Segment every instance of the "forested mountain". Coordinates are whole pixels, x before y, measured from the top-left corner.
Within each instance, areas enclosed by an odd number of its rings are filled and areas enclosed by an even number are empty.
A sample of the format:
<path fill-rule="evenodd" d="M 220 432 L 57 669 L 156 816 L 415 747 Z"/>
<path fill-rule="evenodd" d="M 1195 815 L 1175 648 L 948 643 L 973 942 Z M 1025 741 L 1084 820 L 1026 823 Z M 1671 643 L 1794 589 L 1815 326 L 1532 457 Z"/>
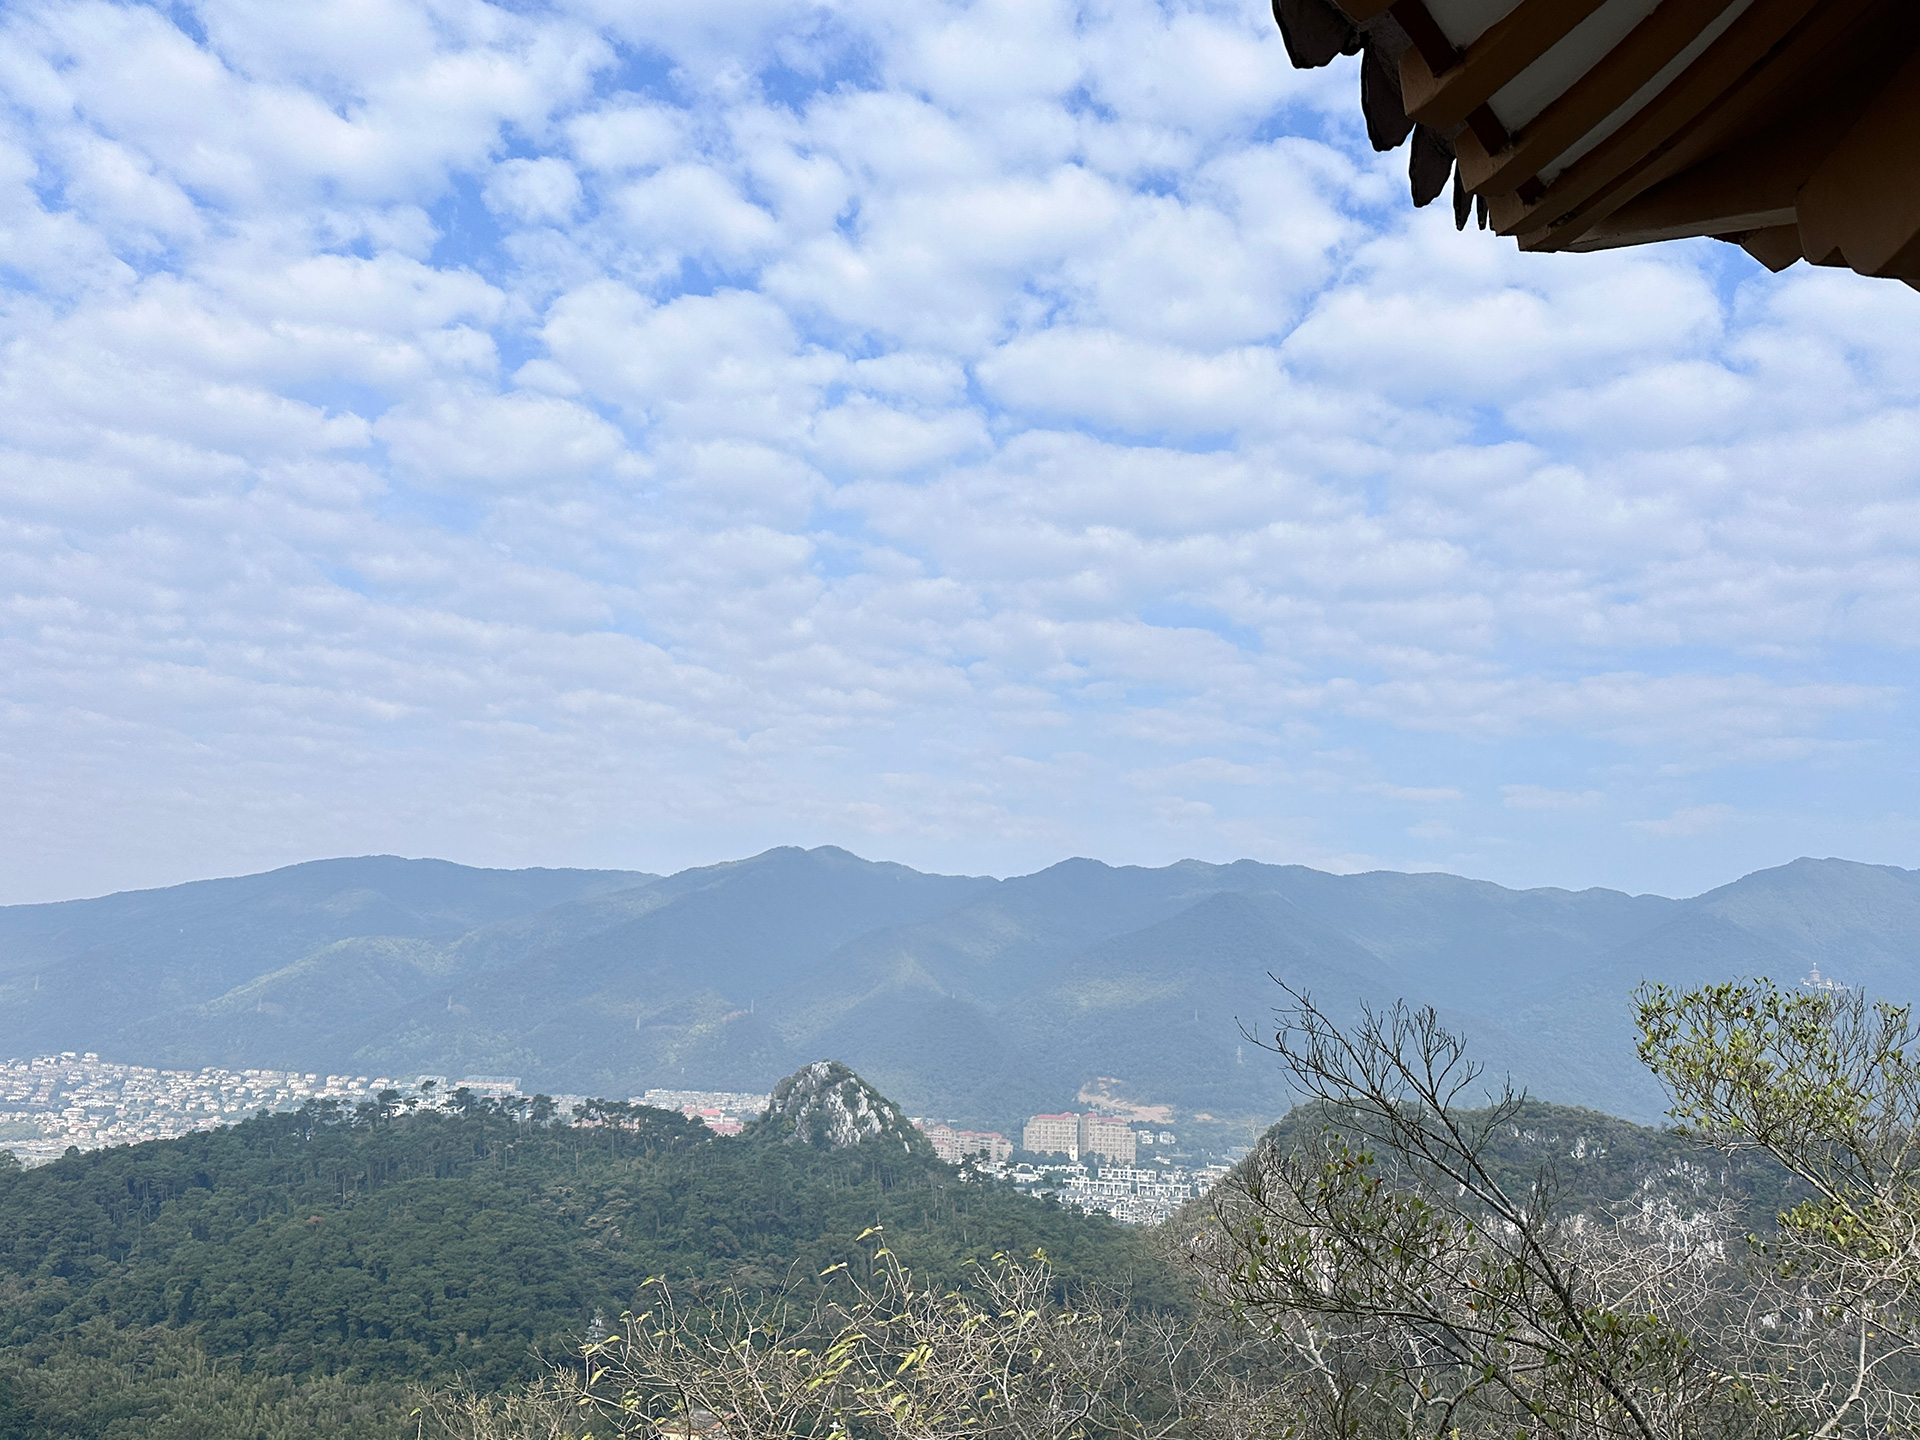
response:
<path fill-rule="evenodd" d="M 1154 870 L 1074 860 L 1016 879 L 934 876 L 828 849 L 779 851 L 664 877 L 619 872 L 489 871 L 387 857 L 319 862 L 262 875 L 82 901 L 0 909 L 0 1053 L 90 1049 L 127 1062 L 386 1073 L 510 1073 L 545 1091 L 630 1095 L 652 1086 L 756 1089 L 822 1054 L 843 1057 L 913 1111 L 1003 1127 L 1029 1111 L 1070 1107 L 1085 1086 L 1184 1115 L 1269 1119 L 1286 1107 L 1276 1072 L 1241 1032 L 1262 1026 L 1277 996 L 1270 974 L 1343 1007 L 1404 997 L 1436 1006 L 1482 1058 L 1550 1098 L 1652 1120 L 1661 1097 L 1633 1060 L 1627 994 L 1643 978 L 1692 983 L 1755 972 L 1794 982 L 1811 966 L 1901 1000 L 1920 993 L 1920 873 L 1835 860 L 1801 860 L 1685 901 L 1600 890 L 1515 890 L 1441 874 L 1333 875 L 1295 866 L 1185 862 Z"/>
<path fill-rule="evenodd" d="M 377 937 L 386 950 L 425 954 L 452 937 L 658 878 L 627 872 L 481 870 L 442 862 L 381 856 L 320 861 L 258 875 L 199 882 L 74 902 L 0 907 L 0 1045 L 14 1053 L 71 1048 L 140 1050 L 139 1027 L 231 996 L 252 982 L 358 937 Z M 328 994 L 322 1005 L 351 1000 L 345 994 Z M 263 1019 L 277 1014 L 265 1000 L 257 1012 Z"/>
<path fill-rule="evenodd" d="M 594 1126 L 539 1125 L 482 1107 L 470 1113 L 351 1117 L 322 1105 L 196 1136 L 79 1154 L 29 1171 L 0 1172 L 0 1349 L 81 1333 L 89 1322 L 188 1329 L 212 1356 L 235 1356 L 279 1374 L 337 1373 L 360 1379 L 421 1379 L 457 1373 L 492 1384 L 534 1372 L 534 1348 L 553 1353 L 630 1305 L 646 1277 L 658 1274 L 696 1294 L 720 1286 L 739 1293 L 809 1283 L 831 1264 L 857 1255 L 856 1236 L 879 1223 L 893 1246 L 930 1275 L 956 1280 L 966 1259 L 1043 1245 L 1067 1272 L 1156 1288 L 1137 1235 L 1100 1216 L 1082 1216 L 993 1185 L 965 1184 L 924 1145 L 903 1148 L 886 1135 L 839 1151 L 757 1134 L 723 1139 L 674 1113 L 635 1107 Z"/>
<path fill-rule="evenodd" d="M 638 1302 L 648 1277 L 662 1277 L 684 1304 L 808 1291 L 840 1262 L 864 1258 L 871 1226 L 924 1277 L 957 1284 L 971 1260 L 1044 1248 L 1066 1276 L 1122 1288 L 1145 1305 L 1179 1305 L 1179 1293 L 1137 1232 L 993 1185 L 962 1180 L 886 1100 L 841 1066 L 814 1066 L 785 1085 L 773 1111 L 738 1138 L 721 1138 L 676 1113 L 618 1103 L 594 1105 L 584 1124 L 548 1123 L 530 1110 L 467 1100 L 459 1109 L 410 1112 L 372 1101 L 350 1113 L 333 1100 L 191 1137 L 77 1154 L 29 1171 L 0 1167 L 0 1440 L 280 1434 L 413 1435 L 404 1418 L 409 1386 L 456 1380 L 485 1389 L 530 1377 Z"/>

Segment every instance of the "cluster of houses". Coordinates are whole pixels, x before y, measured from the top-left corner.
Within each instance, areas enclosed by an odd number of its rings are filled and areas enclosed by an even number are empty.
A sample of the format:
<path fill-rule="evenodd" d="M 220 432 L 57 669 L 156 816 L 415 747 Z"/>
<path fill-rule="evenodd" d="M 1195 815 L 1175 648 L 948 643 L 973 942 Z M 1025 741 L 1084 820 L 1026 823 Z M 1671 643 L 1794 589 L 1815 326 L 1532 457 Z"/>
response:
<path fill-rule="evenodd" d="M 389 1077 L 255 1069 L 229 1071 L 218 1067 L 166 1070 L 104 1061 L 97 1052 L 64 1052 L 0 1063 L 0 1148 L 9 1149 L 24 1166 L 52 1161 L 71 1146 L 82 1150 L 174 1137 L 235 1122 L 257 1112 L 294 1109 L 311 1100 L 335 1099 L 351 1107 L 394 1088 L 412 1094 L 417 1089 Z M 491 1077 L 470 1077 L 456 1083 L 480 1093 Z M 440 1080 L 440 1094 L 452 1093 L 442 1076 Z"/>
<path fill-rule="evenodd" d="M 699 1121 L 719 1135 L 738 1135 L 747 1123 L 766 1113 L 771 1098 L 767 1093 L 649 1089 L 634 1101 L 651 1107 L 677 1111 L 689 1119 Z"/>
<path fill-rule="evenodd" d="M 251 1069 L 163 1070 L 104 1061 L 96 1052 L 66 1052 L 0 1063 L 0 1145 L 24 1165 L 47 1163 L 72 1146 L 82 1150 L 177 1136 L 236 1122 L 256 1112 L 294 1109 L 311 1100 L 335 1099 L 350 1107 L 395 1092 L 408 1104 L 443 1104 L 461 1089 L 487 1099 L 510 1100 L 525 1094 L 522 1077 L 501 1075 L 422 1075 L 408 1081 L 391 1077 Z M 641 1103 L 676 1110 L 722 1134 L 737 1134 L 745 1121 L 765 1111 L 769 1099 L 764 1093 L 648 1091 Z M 558 1115 L 569 1117 L 587 1096 L 553 1095 Z"/>
<path fill-rule="evenodd" d="M 1061 1204 L 1086 1211 L 1104 1213 L 1127 1224 L 1154 1224 L 1168 1219 L 1180 1206 L 1209 1190 L 1228 1170 L 1223 1164 L 1187 1170 L 1161 1157 L 1149 1165 L 1135 1168 L 1141 1146 L 1173 1146 L 1177 1137 L 1170 1131 L 1136 1127 L 1136 1121 L 1095 1113 L 1036 1114 L 1025 1122 L 1018 1151 L 1026 1158 L 1014 1164 L 1015 1144 L 1004 1134 L 961 1129 L 950 1124 L 916 1118 L 940 1158 L 954 1164 L 970 1159 L 983 1171 L 1031 1193 L 1055 1196 Z M 1063 1157 L 1056 1163 L 1043 1157 Z"/>
<path fill-rule="evenodd" d="M 1177 1167 L 1143 1169 L 1108 1164 L 1093 1175 L 1072 1175 L 1056 1193 L 1062 1204 L 1086 1211 L 1106 1213 L 1126 1224 L 1157 1224 L 1169 1219 L 1180 1206 L 1211 1188 L 1228 1170 L 1224 1165 L 1190 1171 Z"/>
<path fill-rule="evenodd" d="M 1080 1162 L 1024 1162 L 1001 1171 L 1001 1177 L 1014 1186 L 1037 1195 L 1054 1197 L 1064 1206 L 1088 1212 L 1104 1213 L 1127 1224 L 1156 1224 L 1169 1219 L 1183 1204 L 1205 1194 L 1230 1171 L 1228 1165 L 1218 1164 L 1188 1169 L 1160 1159 L 1149 1166 L 1137 1167 L 1107 1163 L 1094 1168 Z"/>

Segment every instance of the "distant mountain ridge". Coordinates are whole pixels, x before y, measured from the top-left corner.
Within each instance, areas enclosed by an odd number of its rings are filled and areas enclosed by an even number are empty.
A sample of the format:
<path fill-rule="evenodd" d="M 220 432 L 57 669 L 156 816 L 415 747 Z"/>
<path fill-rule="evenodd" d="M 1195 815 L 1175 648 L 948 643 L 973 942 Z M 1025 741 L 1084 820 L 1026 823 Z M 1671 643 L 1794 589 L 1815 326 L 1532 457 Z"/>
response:
<path fill-rule="evenodd" d="M 133 1063 L 417 1073 L 513 1073 L 544 1089 L 626 1096 L 651 1087 L 755 1089 L 827 1055 L 845 1061 L 912 1112 L 1001 1126 L 1030 1111 L 1063 1108 L 1090 1083 L 1139 1105 L 1270 1120 L 1288 1099 L 1257 1041 L 1284 980 L 1340 1011 L 1402 997 L 1434 1005 L 1494 1070 L 1509 1070 L 1544 1098 L 1655 1120 L 1660 1093 L 1634 1062 L 1627 995 L 1642 978 L 1689 984 L 1759 972 L 1792 982 L 1812 966 L 1895 1000 L 1920 997 L 1920 872 L 1839 860 L 1799 860 L 1683 901 L 1604 890 L 1514 889 L 1442 874 L 1329 874 L 1298 866 L 1185 861 L 1152 870 L 1075 859 L 1014 879 L 929 875 L 831 849 L 786 849 L 666 876 L 614 871 L 493 871 L 391 856 L 320 861 L 257 875 L 56 904 L 0 907 L 0 1056 L 84 1048 Z"/>

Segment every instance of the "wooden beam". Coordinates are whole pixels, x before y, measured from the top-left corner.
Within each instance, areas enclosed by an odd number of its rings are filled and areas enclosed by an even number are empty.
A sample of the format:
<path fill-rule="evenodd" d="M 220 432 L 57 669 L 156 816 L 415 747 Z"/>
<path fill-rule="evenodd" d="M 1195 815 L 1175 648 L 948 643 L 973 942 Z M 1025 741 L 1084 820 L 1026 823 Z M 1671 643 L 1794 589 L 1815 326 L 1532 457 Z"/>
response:
<path fill-rule="evenodd" d="M 1654 185 L 1587 226 L 1567 248 L 1584 249 L 1695 236 L 1718 235 L 1793 224 L 1798 191 L 1859 118 L 1871 94 L 1858 94 L 1852 85 L 1840 85 L 1810 98 L 1774 123 Z"/>
<path fill-rule="evenodd" d="M 1611 134 L 1550 182 L 1529 210 L 1525 228 L 1564 223 L 1583 205 L 1590 218 L 1598 218 L 1589 201 L 1611 201 L 1608 210 L 1635 193 L 1634 180 L 1652 183 L 1646 164 L 1698 122 L 1708 122 L 1716 109 L 1732 120 L 1741 107 L 1731 103 L 1742 86 L 1767 85 L 1771 68 L 1782 81 L 1807 64 L 1879 4 L 1881 0 L 1756 0 L 1690 65 Z"/>
<path fill-rule="evenodd" d="M 1513 192 L 1606 120 L 1691 44 L 1728 6 L 1731 0 L 1665 0 L 1615 47 L 1522 130 L 1505 150 L 1493 154 L 1464 134 L 1456 142 L 1461 174 L 1468 188 L 1490 199 Z"/>
<path fill-rule="evenodd" d="M 1409 49 L 1401 58 L 1402 93 L 1408 116 L 1443 132 L 1457 126 L 1599 7 L 1605 0 L 1521 0 L 1520 4 L 1468 46 L 1461 62 L 1438 73 L 1417 49 Z"/>
<path fill-rule="evenodd" d="M 1731 238 L 1770 271 L 1778 273 L 1804 257 L 1797 224 L 1787 224 L 1751 231 Z"/>
<path fill-rule="evenodd" d="M 1411 43 L 1409 51 L 1418 53 L 1432 72 L 1441 73 L 1449 71 L 1460 63 L 1462 56 L 1427 8 L 1423 0 L 1396 0 L 1388 12 L 1406 33 Z"/>
<path fill-rule="evenodd" d="M 1819 264 L 1837 256 L 1859 273 L 1920 279 L 1920 55 L 1915 55 L 1883 86 L 1866 111 L 1806 183 L 1798 198 L 1799 230 L 1804 253 Z"/>
<path fill-rule="evenodd" d="M 1581 253 L 1632 247 L 1665 241 L 1709 236 L 1725 239 L 1730 236 L 1781 228 L 1796 229 L 1794 208 L 1790 206 L 1723 216 L 1716 222 L 1722 227 L 1718 230 L 1707 229 L 1702 222 L 1689 221 L 1677 224 L 1667 231 L 1646 230 L 1625 234 L 1592 230 L 1570 244 L 1553 247 L 1557 250 Z"/>
<path fill-rule="evenodd" d="M 1644 191 L 1814 101 L 1837 79 L 1858 89 L 1863 75 L 1897 64 L 1908 50 L 1898 39 L 1911 20 L 1910 0 L 1759 0 L 1678 78 L 1635 117 L 1546 188 L 1523 216 L 1501 215 L 1513 229 L 1549 227 L 1548 249 L 1568 249 L 1591 227 Z M 1905 17 L 1894 22 L 1892 35 L 1883 35 L 1880 21 L 1890 14 Z M 1890 39 L 1898 47 L 1889 52 L 1881 48 Z"/>
<path fill-rule="evenodd" d="M 1489 105 L 1483 104 L 1476 107 L 1466 118 L 1466 126 L 1481 146 L 1490 153 L 1495 153 L 1511 142 L 1511 137 L 1497 116 Z"/>

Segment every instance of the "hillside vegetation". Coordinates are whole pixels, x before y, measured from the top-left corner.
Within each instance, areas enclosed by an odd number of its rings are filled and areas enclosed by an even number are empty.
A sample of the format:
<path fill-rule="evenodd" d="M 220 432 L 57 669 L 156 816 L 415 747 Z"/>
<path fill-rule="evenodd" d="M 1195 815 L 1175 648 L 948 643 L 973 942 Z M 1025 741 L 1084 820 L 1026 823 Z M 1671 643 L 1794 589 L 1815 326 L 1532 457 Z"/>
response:
<path fill-rule="evenodd" d="M 535 1350 L 563 1351 L 595 1322 L 619 1315 L 648 1275 L 662 1275 L 698 1294 L 720 1287 L 753 1292 L 805 1281 L 850 1255 L 854 1236 L 877 1224 L 930 1275 L 955 1276 L 966 1258 L 1045 1246 L 1067 1273 L 1155 1287 L 1137 1237 L 1103 1219 L 1075 1215 L 993 1186 L 961 1184 L 956 1172 L 926 1154 L 874 1143 L 839 1151 L 713 1136 L 675 1114 L 635 1107 L 596 1127 L 538 1126 L 496 1111 L 350 1117 L 325 1106 L 187 1138 L 92 1152 L 0 1180 L 0 1343 L 13 1348 L 84 1334 L 90 1321 L 118 1329 L 163 1325 L 192 1335 L 208 1354 L 283 1375 L 336 1374 L 358 1379 L 421 1379 L 458 1373 L 490 1385 L 529 1373 Z"/>
<path fill-rule="evenodd" d="M 872 1261 L 875 1228 L 921 1284 L 966 1289 L 993 1268 L 993 1257 L 1047 1255 L 1046 1271 L 1064 1302 L 1092 1287 L 1140 1316 L 1199 1322 L 1184 1238 L 1209 1228 L 1210 1204 L 1200 1200 L 1157 1236 L 1065 1210 L 942 1164 L 895 1104 L 840 1064 L 819 1062 L 779 1083 L 770 1113 L 738 1137 L 722 1138 L 674 1113 L 621 1102 L 594 1102 L 570 1125 L 523 1101 L 508 1106 L 464 1096 L 453 1108 L 408 1110 L 375 1101 L 349 1111 L 330 1101 L 177 1140 L 77 1154 L 33 1171 L 0 1170 L 0 1440 L 300 1440 L 401 1440 L 432 1388 L 483 1396 L 567 1371 L 582 1342 L 618 1328 L 658 1278 L 688 1317 L 824 1292 Z M 1729 1162 L 1694 1141 L 1588 1110 L 1529 1101 L 1505 1113 L 1484 1151 L 1500 1182 L 1519 1195 L 1549 1175 L 1562 1213 L 1598 1213 L 1660 1193 L 1697 1205 L 1728 1198 L 1762 1230 L 1789 1196 L 1779 1167 L 1751 1157 Z M 1341 1128 L 1339 1113 L 1323 1105 L 1297 1109 L 1270 1130 L 1260 1151 L 1282 1154 Z M 1152 1380 L 1130 1404 L 1165 1405 Z"/>
<path fill-rule="evenodd" d="M 1041 1202 L 942 1165 L 894 1107 L 840 1067 L 815 1066 L 867 1122 L 855 1131 L 820 1120 L 820 1099 L 785 1081 L 776 1113 L 738 1138 L 721 1138 L 673 1113 L 619 1103 L 595 1105 L 592 1124 L 534 1123 L 527 1112 L 474 1101 L 460 1111 L 345 1110 L 329 1102 L 186 1138 L 79 1154 L 31 1171 L 0 1171 L 0 1440 L 118 1440 L 135 1437 L 399 1436 L 419 1384 L 463 1383 L 484 1391 L 529 1380 L 613 1323 L 657 1275 L 695 1312 L 712 1301 L 805 1292 L 834 1267 L 871 1252 L 870 1226 L 929 1284 L 965 1284 L 972 1262 L 1045 1250 L 1063 1285 L 1094 1282 L 1148 1308 L 1184 1314 L 1189 1287 L 1153 1236 Z M 1724 1166 L 1695 1143 L 1593 1112 L 1530 1103 L 1492 1149 L 1519 1188 L 1549 1165 L 1570 1207 L 1600 1207 L 1679 1180 L 1739 1195 L 1762 1217 L 1779 1202 L 1778 1176 L 1755 1165 Z M 1276 1126 L 1269 1141 L 1285 1146 L 1326 1126 L 1324 1112 L 1301 1110 Z"/>

